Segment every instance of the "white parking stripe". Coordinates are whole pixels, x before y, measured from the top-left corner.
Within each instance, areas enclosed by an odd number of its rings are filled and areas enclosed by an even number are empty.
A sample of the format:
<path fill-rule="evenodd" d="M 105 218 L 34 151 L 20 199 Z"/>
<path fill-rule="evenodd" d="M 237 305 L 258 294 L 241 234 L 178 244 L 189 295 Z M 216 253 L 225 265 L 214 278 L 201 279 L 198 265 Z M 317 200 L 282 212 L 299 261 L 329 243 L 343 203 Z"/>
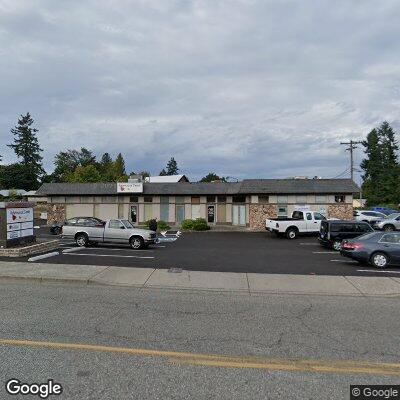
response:
<path fill-rule="evenodd" d="M 137 251 L 142 252 L 151 252 L 155 250 L 141 249 L 143 250 L 136 249 L 132 249 L 128 247 L 124 248 L 120 248 L 102 247 L 81 247 L 79 248 L 84 249 L 90 251 L 104 251 L 102 250 L 111 251 L 122 251 L 133 252 Z"/>
<path fill-rule="evenodd" d="M 381 270 L 377 269 L 369 270 L 361 269 L 356 271 L 362 272 L 366 272 L 377 273 L 375 272 L 382 273 L 391 273 L 400 274 L 400 271 Z"/>
<path fill-rule="evenodd" d="M 313 254 L 338 254 L 338 252 L 336 251 L 314 251 Z"/>
<path fill-rule="evenodd" d="M 52 253 L 48 253 L 32 257 L 28 259 L 28 262 L 31 262 L 47 258 L 59 255 L 59 252 L 50 252 Z"/>
<path fill-rule="evenodd" d="M 333 262 L 337 262 L 350 263 L 359 263 L 356 261 L 351 261 L 336 259 L 332 260 L 329 261 Z"/>
<path fill-rule="evenodd" d="M 64 254 L 74 252 L 80 251 L 84 249 L 83 247 L 74 247 L 66 249 L 65 249 L 61 252 Z"/>
<path fill-rule="evenodd" d="M 303 245 L 316 246 L 320 246 L 320 244 L 318 243 L 302 243 L 302 242 L 298 244 Z"/>
<path fill-rule="evenodd" d="M 131 256 L 119 255 L 98 254 L 82 253 L 67 253 L 64 255 L 77 256 L 84 256 L 103 257 L 107 257 L 126 258 L 130 258 L 149 259 L 153 259 L 156 257 L 148 256 L 139 256 L 129 255 Z"/>

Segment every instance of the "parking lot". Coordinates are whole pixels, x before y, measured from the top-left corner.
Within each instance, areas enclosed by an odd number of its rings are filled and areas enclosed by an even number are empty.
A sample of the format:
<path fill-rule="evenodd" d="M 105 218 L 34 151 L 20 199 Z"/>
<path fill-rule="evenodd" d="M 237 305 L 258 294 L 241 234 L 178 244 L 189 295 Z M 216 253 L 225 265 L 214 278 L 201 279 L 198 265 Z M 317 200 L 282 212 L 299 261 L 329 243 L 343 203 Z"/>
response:
<path fill-rule="evenodd" d="M 342 257 L 338 252 L 328 250 L 320 246 L 315 237 L 301 237 L 292 241 L 276 237 L 266 232 L 200 232 L 196 233 L 184 233 L 174 242 L 156 244 L 145 250 L 133 250 L 127 245 L 118 245 L 100 244 L 95 247 L 79 248 L 72 240 L 62 239 L 61 248 L 58 255 L 43 259 L 37 262 L 67 264 L 94 265 L 172 269 L 179 268 L 186 270 L 230 272 L 242 272 L 276 274 L 354 275 L 371 276 L 400 276 L 400 267 L 390 267 L 386 270 L 378 270 L 367 265 L 363 265 Z M 57 237 L 49 235 L 46 228 L 42 227 L 38 232 L 38 237 L 49 239 Z M 18 259 L 20 261 L 28 261 L 27 257 Z"/>

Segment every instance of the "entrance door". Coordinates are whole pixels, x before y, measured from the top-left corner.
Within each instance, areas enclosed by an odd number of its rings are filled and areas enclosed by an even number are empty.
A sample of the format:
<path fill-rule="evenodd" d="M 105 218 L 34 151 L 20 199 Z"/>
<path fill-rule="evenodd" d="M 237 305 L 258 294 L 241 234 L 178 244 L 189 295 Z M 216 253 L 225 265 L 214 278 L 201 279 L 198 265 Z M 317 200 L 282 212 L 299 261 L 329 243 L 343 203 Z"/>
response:
<path fill-rule="evenodd" d="M 133 224 L 136 224 L 137 222 L 137 214 L 138 206 L 136 205 L 131 205 L 130 210 L 130 219 Z"/>
<path fill-rule="evenodd" d="M 215 221 L 215 205 L 208 205 L 207 208 L 207 222 L 210 223 L 214 223 Z"/>
<path fill-rule="evenodd" d="M 179 225 L 185 218 L 185 206 L 183 205 L 176 205 L 176 221 Z"/>
<path fill-rule="evenodd" d="M 192 219 L 196 219 L 201 217 L 200 206 L 200 204 L 192 204 L 191 208 L 192 210 Z"/>
<path fill-rule="evenodd" d="M 241 225 L 245 226 L 246 224 L 246 206 L 244 205 L 233 205 L 232 210 L 232 224 L 235 225 Z"/>

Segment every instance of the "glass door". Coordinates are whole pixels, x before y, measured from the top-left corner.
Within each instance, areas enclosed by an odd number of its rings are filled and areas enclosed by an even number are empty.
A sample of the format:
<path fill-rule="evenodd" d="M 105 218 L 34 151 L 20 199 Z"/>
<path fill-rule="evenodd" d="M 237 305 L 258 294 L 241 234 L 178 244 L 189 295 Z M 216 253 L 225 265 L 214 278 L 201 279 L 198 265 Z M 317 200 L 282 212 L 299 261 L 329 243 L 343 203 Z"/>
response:
<path fill-rule="evenodd" d="M 130 210 L 130 219 L 133 224 L 136 224 L 138 219 L 137 220 L 137 216 L 138 206 L 136 205 L 131 205 Z"/>

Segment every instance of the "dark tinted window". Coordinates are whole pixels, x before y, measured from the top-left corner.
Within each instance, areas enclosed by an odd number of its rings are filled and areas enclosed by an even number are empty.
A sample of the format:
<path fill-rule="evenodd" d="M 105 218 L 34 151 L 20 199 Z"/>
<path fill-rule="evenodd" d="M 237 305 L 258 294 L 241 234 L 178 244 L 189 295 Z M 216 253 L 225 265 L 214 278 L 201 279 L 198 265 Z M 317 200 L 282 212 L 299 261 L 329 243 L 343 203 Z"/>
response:
<path fill-rule="evenodd" d="M 380 241 L 380 242 L 389 243 L 400 244 L 400 234 L 398 233 L 390 233 L 383 235 Z"/>
<path fill-rule="evenodd" d="M 370 232 L 374 230 L 368 225 L 366 224 L 357 224 L 356 227 L 356 231 L 362 233 Z"/>
<path fill-rule="evenodd" d="M 323 214 L 318 213 L 314 213 L 314 219 L 317 220 L 324 220 L 326 219 L 325 216 L 321 215 Z"/>
<path fill-rule="evenodd" d="M 357 232 L 356 225 L 354 224 L 342 224 L 340 231 L 340 232 L 347 233 Z"/>
<path fill-rule="evenodd" d="M 344 203 L 345 201 L 345 196 L 343 195 L 336 195 L 335 198 L 335 202 L 338 203 Z"/>
<path fill-rule="evenodd" d="M 292 218 L 295 219 L 304 219 L 304 215 L 302 211 L 294 211 L 292 215 Z"/>

